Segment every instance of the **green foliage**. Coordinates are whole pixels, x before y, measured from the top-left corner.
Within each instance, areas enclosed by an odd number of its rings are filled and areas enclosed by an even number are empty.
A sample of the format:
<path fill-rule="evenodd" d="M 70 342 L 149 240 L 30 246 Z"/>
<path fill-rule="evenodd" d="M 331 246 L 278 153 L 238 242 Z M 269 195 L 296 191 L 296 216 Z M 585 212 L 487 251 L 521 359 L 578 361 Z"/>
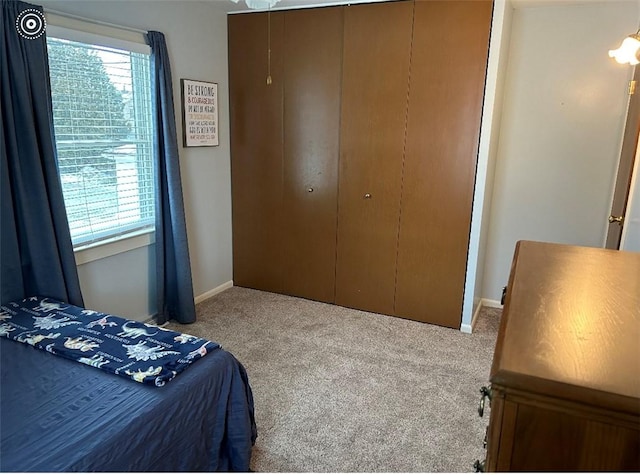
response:
<path fill-rule="evenodd" d="M 49 40 L 48 45 L 50 76 L 55 121 L 54 122 L 59 162 L 63 173 L 76 173 L 87 167 L 92 167 L 104 172 L 115 171 L 115 164 L 104 157 L 104 153 L 112 149 L 116 141 L 125 139 L 130 133 L 131 128 L 124 114 L 125 103 L 122 94 L 111 81 L 99 56 L 87 49 L 60 40 Z"/>

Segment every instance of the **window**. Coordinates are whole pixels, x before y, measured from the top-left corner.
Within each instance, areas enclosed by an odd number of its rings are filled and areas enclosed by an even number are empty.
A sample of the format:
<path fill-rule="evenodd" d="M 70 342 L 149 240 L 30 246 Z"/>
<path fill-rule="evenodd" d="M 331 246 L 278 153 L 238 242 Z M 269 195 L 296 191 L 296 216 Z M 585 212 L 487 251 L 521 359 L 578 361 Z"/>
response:
<path fill-rule="evenodd" d="M 152 230 L 154 225 L 155 198 L 152 144 L 150 65 L 149 54 L 59 38 L 50 33 L 47 40 L 53 108 L 54 126 L 59 168 L 72 240 L 75 248 L 118 237 L 140 230 Z"/>

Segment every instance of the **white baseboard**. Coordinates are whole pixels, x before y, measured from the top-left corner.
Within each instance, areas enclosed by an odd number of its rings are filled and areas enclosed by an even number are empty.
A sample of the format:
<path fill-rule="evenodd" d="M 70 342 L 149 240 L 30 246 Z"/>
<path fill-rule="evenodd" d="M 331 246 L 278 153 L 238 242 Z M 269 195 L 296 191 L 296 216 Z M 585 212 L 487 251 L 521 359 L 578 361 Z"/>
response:
<path fill-rule="evenodd" d="M 221 285 L 202 294 L 195 297 L 194 299 L 194 303 L 197 304 L 222 292 L 223 291 L 233 287 L 233 281 L 231 280 Z M 149 315 L 136 320 L 142 321 L 144 323 L 155 324 L 156 319 L 156 315 Z M 160 326 L 166 325 L 166 323 L 162 325 Z"/>
<path fill-rule="evenodd" d="M 495 300 L 481 298 L 479 302 L 473 315 L 472 319 L 471 324 L 461 324 L 460 331 L 463 333 L 471 334 L 472 333 L 481 310 L 483 307 L 496 308 L 503 308 L 503 306 L 500 302 Z"/>
<path fill-rule="evenodd" d="M 233 287 L 233 281 L 231 280 L 224 283 L 198 296 L 194 298 L 195 304 L 197 304 L 222 292 L 232 287 Z"/>
<path fill-rule="evenodd" d="M 481 301 L 481 305 L 485 307 L 496 308 L 500 308 L 502 310 L 503 306 L 500 302 L 500 301 L 482 298 Z"/>
<path fill-rule="evenodd" d="M 463 333 L 468 334 L 472 334 L 473 327 L 475 318 L 475 314 L 474 316 L 471 324 L 464 324 L 466 323 L 461 324 L 460 331 Z"/>
<path fill-rule="evenodd" d="M 470 324 L 461 324 L 460 330 L 462 333 L 471 334 L 473 333 L 473 329 L 475 326 L 475 324 L 481 309 L 483 305 L 482 298 L 478 303 L 477 305 Z"/>
<path fill-rule="evenodd" d="M 471 323 L 469 324 L 462 324 L 460 330 L 463 333 L 471 334 L 473 333 L 473 329 L 475 326 L 476 321 L 478 317 L 483 304 L 481 299 L 476 307 L 476 309 L 472 317 Z"/>

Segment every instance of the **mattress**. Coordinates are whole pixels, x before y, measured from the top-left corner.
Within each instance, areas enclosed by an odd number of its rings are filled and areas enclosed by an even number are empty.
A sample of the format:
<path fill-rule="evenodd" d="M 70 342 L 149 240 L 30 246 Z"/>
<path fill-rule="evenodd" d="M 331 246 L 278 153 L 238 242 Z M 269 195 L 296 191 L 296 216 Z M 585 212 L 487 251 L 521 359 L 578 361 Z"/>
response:
<path fill-rule="evenodd" d="M 0 342 L 0 468 L 1 472 L 18 471 L 55 472 L 60 471 L 174 471 L 248 471 L 252 447 L 256 437 L 253 398 L 246 371 L 233 355 L 221 348 L 212 351 L 162 387 L 144 384 L 60 357 L 18 342 L 2 338 Z"/>

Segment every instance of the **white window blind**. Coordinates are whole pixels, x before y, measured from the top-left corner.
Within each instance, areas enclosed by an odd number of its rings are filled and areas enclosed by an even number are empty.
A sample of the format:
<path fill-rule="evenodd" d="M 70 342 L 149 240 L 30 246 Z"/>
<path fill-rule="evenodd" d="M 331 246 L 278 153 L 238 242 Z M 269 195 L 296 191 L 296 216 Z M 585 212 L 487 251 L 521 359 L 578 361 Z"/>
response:
<path fill-rule="evenodd" d="M 128 234 L 140 230 L 152 229 L 154 224 L 155 197 L 152 146 L 150 63 L 148 54 L 51 37 L 47 38 L 56 146 L 65 203 L 74 248 Z"/>

